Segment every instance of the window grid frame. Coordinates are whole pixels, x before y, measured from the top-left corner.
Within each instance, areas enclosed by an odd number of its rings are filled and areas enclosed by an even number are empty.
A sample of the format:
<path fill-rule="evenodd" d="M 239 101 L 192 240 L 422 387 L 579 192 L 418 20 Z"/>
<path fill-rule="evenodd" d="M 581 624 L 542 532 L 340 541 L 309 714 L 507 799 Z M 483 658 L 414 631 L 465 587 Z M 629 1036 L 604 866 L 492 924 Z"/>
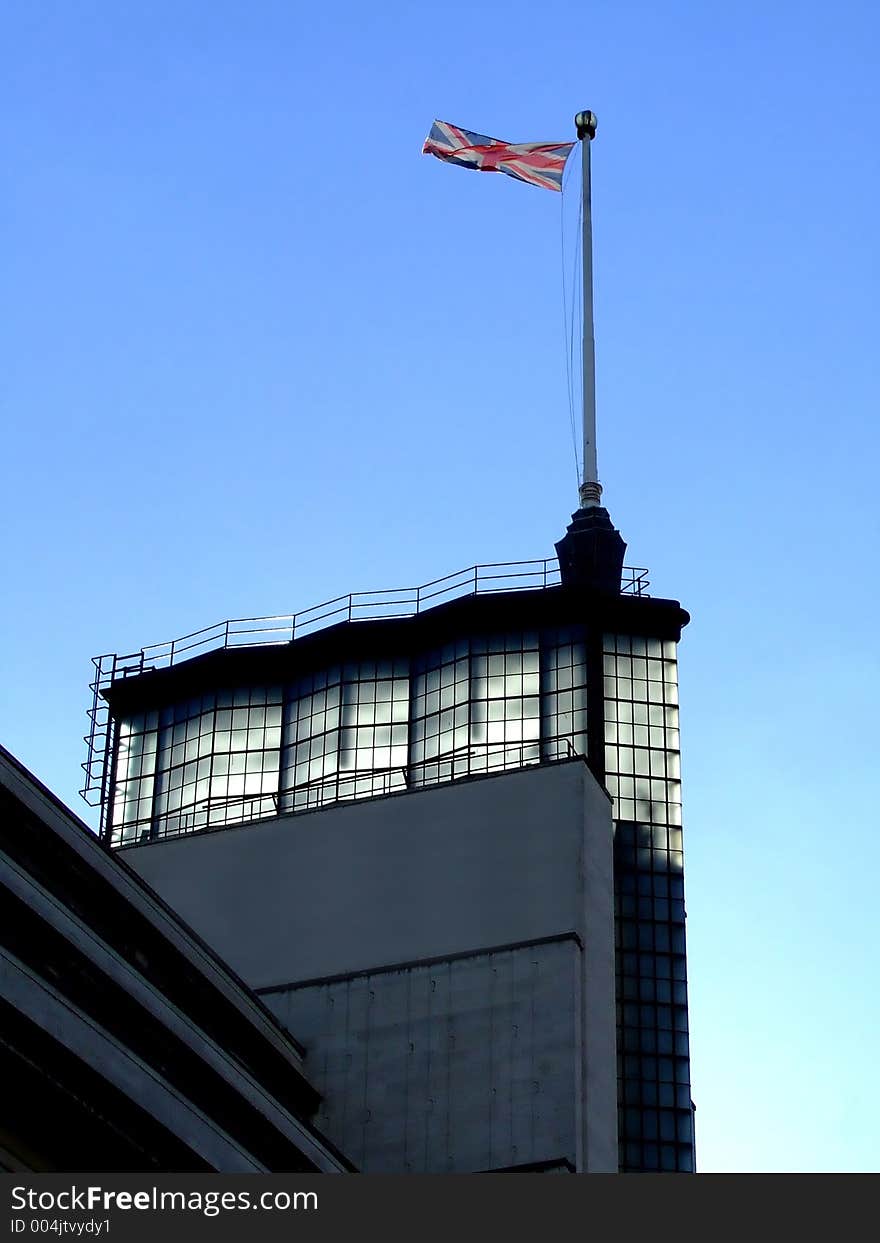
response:
<path fill-rule="evenodd" d="M 619 1169 L 626 1171 L 692 1172 L 695 1168 L 687 1012 L 687 989 L 677 673 L 675 642 L 631 635 L 605 634 L 602 641 L 606 785 L 614 800 L 615 940 L 618 1022 Z"/>
<path fill-rule="evenodd" d="M 351 662 L 310 673 L 285 686 L 226 689 L 197 696 L 121 721 L 115 765 L 111 805 L 111 843 L 117 845 L 260 819 L 543 762 L 586 753 L 586 628 L 572 626 L 472 637 L 405 658 Z M 147 772 L 141 755 L 149 751 L 153 771 Z"/>

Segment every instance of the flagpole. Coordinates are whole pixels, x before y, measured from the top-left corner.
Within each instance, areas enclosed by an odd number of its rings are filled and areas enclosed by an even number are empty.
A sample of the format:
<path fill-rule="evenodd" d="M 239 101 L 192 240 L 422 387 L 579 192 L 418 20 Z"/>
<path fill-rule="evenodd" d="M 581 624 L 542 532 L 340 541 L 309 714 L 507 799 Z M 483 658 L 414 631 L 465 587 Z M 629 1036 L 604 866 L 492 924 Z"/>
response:
<path fill-rule="evenodd" d="M 602 489 L 598 479 L 596 440 L 595 359 L 593 304 L 591 195 L 591 170 L 590 157 L 591 141 L 595 137 L 597 122 L 595 114 L 587 111 L 576 114 L 575 123 L 582 150 L 582 198 L 583 306 L 583 475 L 579 490 L 580 508 L 600 506 Z"/>
<path fill-rule="evenodd" d="M 556 543 L 562 585 L 584 591 L 617 597 L 621 590 L 625 542 L 613 525 L 607 511 L 601 504 L 602 491 L 597 472 L 595 389 L 595 357 L 593 316 L 590 151 L 597 124 L 595 114 L 586 110 L 575 115 L 576 134 L 582 145 L 583 198 L 583 475 L 579 487 L 579 507 L 562 539 Z"/>

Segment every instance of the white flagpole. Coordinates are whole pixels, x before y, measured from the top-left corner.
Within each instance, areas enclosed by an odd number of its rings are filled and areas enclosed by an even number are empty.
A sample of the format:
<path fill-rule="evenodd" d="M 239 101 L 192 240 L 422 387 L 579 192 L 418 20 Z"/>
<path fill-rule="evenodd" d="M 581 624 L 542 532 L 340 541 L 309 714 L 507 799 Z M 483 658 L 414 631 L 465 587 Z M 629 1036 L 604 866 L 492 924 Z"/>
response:
<path fill-rule="evenodd" d="M 580 508 L 600 506 L 602 489 L 598 479 L 596 439 L 595 356 L 593 305 L 590 146 L 596 132 L 597 120 L 594 113 L 587 111 L 576 114 L 577 135 L 582 147 L 583 291 L 583 475 L 579 490 Z"/>

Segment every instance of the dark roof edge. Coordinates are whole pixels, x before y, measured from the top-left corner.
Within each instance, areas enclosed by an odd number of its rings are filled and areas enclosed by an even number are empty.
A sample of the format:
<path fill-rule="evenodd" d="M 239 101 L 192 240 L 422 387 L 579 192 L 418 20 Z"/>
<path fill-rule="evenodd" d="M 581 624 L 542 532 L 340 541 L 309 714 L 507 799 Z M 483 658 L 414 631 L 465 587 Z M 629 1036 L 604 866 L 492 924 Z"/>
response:
<path fill-rule="evenodd" d="M 116 680 L 102 692 L 115 714 L 121 710 L 137 711 L 172 702 L 176 698 L 219 686 L 284 682 L 329 663 L 402 655 L 424 642 L 441 644 L 460 636 L 463 621 L 473 634 L 511 626 L 511 612 L 516 612 L 515 625 L 525 627 L 580 624 L 677 641 L 691 618 L 678 601 L 645 596 L 615 595 L 574 587 L 555 586 L 542 589 L 468 595 L 410 616 L 343 622 L 284 643 L 220 648 L 185 661 Z"/>

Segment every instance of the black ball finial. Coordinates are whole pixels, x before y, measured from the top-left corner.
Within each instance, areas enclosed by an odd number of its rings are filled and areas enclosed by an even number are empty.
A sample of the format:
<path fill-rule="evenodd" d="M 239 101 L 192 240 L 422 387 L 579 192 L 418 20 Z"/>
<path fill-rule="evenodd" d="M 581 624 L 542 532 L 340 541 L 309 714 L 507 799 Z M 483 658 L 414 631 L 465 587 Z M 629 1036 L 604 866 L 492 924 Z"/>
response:
<path fill-rule="evenodd" d="M 578 139 L 582 140 L 587 137 L 591 139 L 595 137 L 597 125 L 597 119 L 595 114 L 590 111 L 582 111 L 575 115 L 575 123 L 577 130 Z"/>

